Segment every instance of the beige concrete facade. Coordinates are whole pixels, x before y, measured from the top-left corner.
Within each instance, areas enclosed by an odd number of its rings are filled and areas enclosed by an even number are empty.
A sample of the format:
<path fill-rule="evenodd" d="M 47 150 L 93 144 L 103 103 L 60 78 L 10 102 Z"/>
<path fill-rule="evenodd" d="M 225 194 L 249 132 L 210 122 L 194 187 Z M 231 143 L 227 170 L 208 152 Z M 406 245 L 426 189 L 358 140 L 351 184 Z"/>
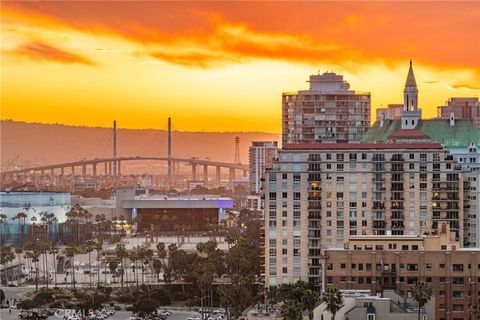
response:
<path fill-rule="evenodd" d="M 359 235 L 419 235 L 437 227 L 440 222 L 447 223 L 458 241 L 463 241 L 464 206 L 463 173 L 450 154 L 437 144 L 326 144 L 304 145 L 285 145 L 271 169 L 267 171 L 265 185 L 265 280 L 267 286 L 304 280 L 320 287 L 322 276 L 322 252 L 329 247 L 343 248 L 347 237 Z"/>
<path fill-rule="evenodd" d="M 282 144 L 299 143 L 334 143 L 359 142 L 370 126 L 370 114 L 371 104 L 370 93 L 360 92 L 349 90 L 349 84 L 344 80 L 342 75 L 326 72 L 326 73 L 310 76 L 310 90 L 302 90 L 295 92 L 287 92 L 282 94 Z"/>
<path fill-rule="evenodd" d="M 273 161 L 278 155 L 278 145 L 276 141 L 252 141 L 251 145 L 249 149 L 249 168 L 250 190 L 251 194 L 261 194 L 262 190 L 262 179 L 264 178 L 265 168 L 270 167 Z"/>

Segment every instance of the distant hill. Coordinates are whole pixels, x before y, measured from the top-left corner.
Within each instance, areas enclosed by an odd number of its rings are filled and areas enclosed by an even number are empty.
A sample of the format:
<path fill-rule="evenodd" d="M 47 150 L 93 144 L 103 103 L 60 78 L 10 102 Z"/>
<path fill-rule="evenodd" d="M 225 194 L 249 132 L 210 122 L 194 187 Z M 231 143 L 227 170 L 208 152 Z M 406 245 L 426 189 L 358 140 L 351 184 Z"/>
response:
<path fill-rule="evenodd" d="M 27 123 L 3 119 L 0 123 L 0 162 L 3 170 L 8 170 L 14 166 L 27 167 L 38 165 L 58 163 L 78 160 L 111 156 L 113 140 L 111 128 L 69 126 L 58 124 Z M 235 146 L 234 140 L 235 136 L 240 136 L 240 155 L 242 163 L 248 163 L 248 149 L 252 140 L 281 140 L 281 134 L 246 132 L 179 132 L 173 131 L 172 142 L 173 155 L 179 157 L 194 157 L 207 158 L 218 161 L 233 162 L 234 158 Z M 117 129 L 117 152 L 119 156 L 167 156 L 167 134 L 166 130 L 140 129 Z"/>

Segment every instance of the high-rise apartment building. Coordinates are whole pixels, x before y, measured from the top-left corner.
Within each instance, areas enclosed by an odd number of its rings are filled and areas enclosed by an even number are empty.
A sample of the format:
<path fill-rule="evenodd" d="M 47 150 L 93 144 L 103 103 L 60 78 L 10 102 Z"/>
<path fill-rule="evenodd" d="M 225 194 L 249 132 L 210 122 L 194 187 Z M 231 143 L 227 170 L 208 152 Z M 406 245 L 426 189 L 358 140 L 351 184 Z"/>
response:
<path fill-rule="evenodd" d="M 370 126 L 370 93 L 365 93 L 349 90 L 350 86 L 347 82 L 343 80 L 343 76 L 328 72 L 323 74 L 311 75 L 309 80 L 310 86 L 309 90 L 303 90 L 296 92 L 282 93 L 282 141 L 283 145 L 295 143 L 336 143 L 359 142 Z"/>
<path fill-rule="evenodd" d="M 324 249 L 332 247 L 343 247 L 348 236 L 361 235 L 386 235 L 388 230 L 395 235 L 418 235 L 427 230 L 435 229 L 441 221 L 447 223 L 458 241 L 463 241 L 464 193 L 463 172 L 452 157 L 441 145 L 433 143 L 407 143 L 363 144 L 298 144 L 286 145 L 279 153 L 279 158 L 267 172 L 265 180 L 266 278 L 267 285 L 276 285 L 287 282 L 295 282 L 301 279 L 319 285 L 321 281 L 321 255 Z"/>
<path fill-rule="evenodd" d="M 272 162 L 278 155 L 278 146 L 276 141 L 253 141 L 249 149 L 249 167 L 250 189 L 251 193 L 256 194 L 260 194 L 262 191 L 262 181 L 266 168 L 271 166 Z"/>
<path fill-rule="evenodd" d="M 471 120 L 480 128 L 480 105 L 478 97 L 453 97 L 448 99 L 447 105 L 437 107 L 437 117 L 441 119 L 450 119 L 453 117 L 457 120 Z"/>

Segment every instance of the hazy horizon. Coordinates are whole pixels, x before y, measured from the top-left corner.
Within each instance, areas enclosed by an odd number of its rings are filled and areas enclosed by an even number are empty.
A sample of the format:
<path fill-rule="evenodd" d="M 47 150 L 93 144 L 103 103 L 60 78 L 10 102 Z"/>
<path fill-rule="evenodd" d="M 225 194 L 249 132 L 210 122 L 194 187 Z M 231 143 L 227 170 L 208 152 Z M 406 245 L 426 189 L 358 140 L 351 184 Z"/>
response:
<path fill-rule="evenodd" d="M 112 126 L 104 126 L 94 125 L 96 126 L 88 125 L 77 125 L 65 123 L 49 122 L 32 121 L 28 121 L 13 119 L 0 119 L 0 123 L 9 121 L 13 122 L 29 124 L 54 125 L 69 127 L 88 128 L 92 128 L 113 129 L 113 119 L 112 121 Z M 281 135 L 281 131 L 276 132 L 262 131 L 206 131 L 199 131 L 179 130 L 174 128 L 173 121 L 175 119 L 172 119 L 172 132 L 200 133 L 243 133 L 276 134 Z M 148 127 L 142 128 L 122 127 L 117 120 L 117 129 L 128 130 L 147 130 L 164 131 L 168 131 L 167 127 L 163 128 L 156 128 Z"/>
<path fill-rule="evenodd" d="M 282 93 L 307 89 L 309 75 L 327 71 L 342 74 L 352 90 L 371 92 L 372 120 L 378 107 L 401 102 L 410 59 L 412 59 L 419 92 L 419 105 L 425 118 L 435 116 L 437 107 L 451 97 L 479 95 L 480 84 L 478 40 L 478 5 L 474 2 L 415 2 L 411 3 L 362 1 L 358 2 L 306 2 L 299 5 L 293 2 L 165 2 L 151 1 L 127 2 L 89 1 L 85 2 L 65 1 L 7 1 L 2 3 L 2 109 L 0 117 L 32 122 L 109 127 L 113 118 L 124 128 L 165 128 L 168 115 L 174 118 L 174 129 L 193 132 L 280 132 Z"/>

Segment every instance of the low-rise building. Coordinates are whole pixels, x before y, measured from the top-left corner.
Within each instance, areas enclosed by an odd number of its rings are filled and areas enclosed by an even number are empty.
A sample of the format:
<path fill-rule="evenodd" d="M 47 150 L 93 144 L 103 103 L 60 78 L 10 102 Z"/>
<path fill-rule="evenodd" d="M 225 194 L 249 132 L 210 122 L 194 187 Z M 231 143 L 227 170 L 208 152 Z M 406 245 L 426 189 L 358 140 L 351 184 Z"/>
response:
<path fill-rule="evenodd" d="M 393 292 L 387 292 L 382 296 L 372 295 L 369 290 L 340 290 L 343 300 L 342 306 L 337 312 L 335 316 L 335 320 L 418 320 L 418 307 L 413 303 L 404 304 L 398 300 L 398 296 Z M 332 315 L 327 309 L 326 303 L 321 303 L 314 311 L 314 320 L 331 319 Z M 435 319 L 434 298 L 432 298 L 422 310 L 422 320 Z"/>
<path fill-rule="evenodd" d="M 439 320 L 454 319 L 452 320 L 469 319 L 470 314 L 469 307 L 477 301 L 480 295 L 478 281 L 480 277 L 480 249 L 461 248 L 461 243 L 455 239 L 449 228 L 448 224 L 442 224 L 438 230 L 418 236 L 401 236 L 395 235 L 351 237 L 344 248 L 332 248 L 325 251 L 325 286 L 348 290 L 370 290 L 374 295 L 379 294 L 387 290 L 394 290 L 403 300 L 397 303 L 406 303 L 411 296 L 411 286 L 418 281 L 425 281 L 432 289 L 435 300 L 435 319 Z"/>
<path fill-rule="evenodd" d="M 157 195 L 153 196 L 145 195 L 137 196 L 132 193 L 125 192 L 122 194 L 117 190 L 117 207 L 118 217 L 122 216 L 126 218 L 136 218 L 137 228 L 138 232 L 150 231 L 153 233 L 163 232 L 161 233 L 183 230 L 187 232 L 201 232 L 209 230 L 209 225 L 218 224 L 221 219 L 223 219 L 225 210 L 233 208 L 233 200 L 229 198 L 223 198 L 211 195 L 185 196 Z"/>

